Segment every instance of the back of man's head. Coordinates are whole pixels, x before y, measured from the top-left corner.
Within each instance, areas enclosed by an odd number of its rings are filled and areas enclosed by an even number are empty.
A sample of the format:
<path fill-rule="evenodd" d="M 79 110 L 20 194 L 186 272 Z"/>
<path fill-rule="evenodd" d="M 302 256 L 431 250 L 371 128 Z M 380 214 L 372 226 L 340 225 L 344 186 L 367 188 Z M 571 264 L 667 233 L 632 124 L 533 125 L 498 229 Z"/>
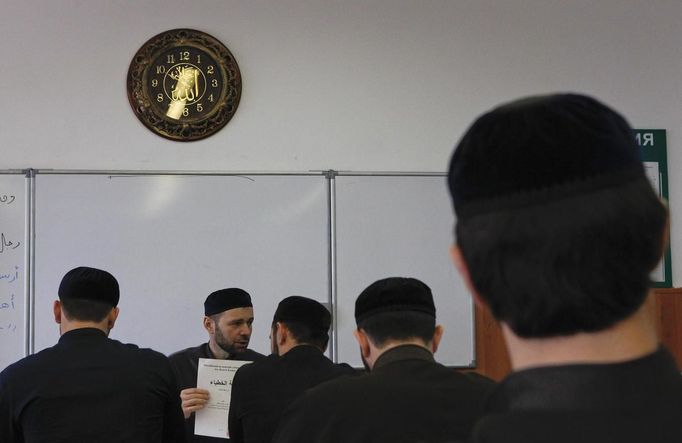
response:
<path fill-rule="evenodd" d="M 291 296 L 282 300 L 279 304 L 273 317 L 273 327 L 277 322 L 285 324 L 293 338 L 297 344 L 308 344 L 313 345 L 324 351 L 327 346 L 329 338 L 329 330 L 331 323 L 331 314 L 324 305 L 312 299 L 300 296 Z"/>
<path fill-rule="evenodd" d="M 108 271 L 87 267 L 77 267 L 66 273 L 59 286 L 58 294 L 65 315 L 70 320 L 99 322 L 103 320 L 118 303 L 120 294 L 117 280 Z"/>
<path fill-rule="evenodd" d="M 449 171 L 449 186 L 457 216 L 456 241 L 469 271 L 474 288 L 489 306 L 496 318 L 503 321 L 520 337 L 546 337 L 602 330 L 629 316 L 641 306 L 650 283 L 649 275 L 660 259 L 666 222 L 666 211 L 647 180 L 631 127 L 619 114 L 592 98 L 573 94 L 525 98 L 499 107 L 478 118 L 461 139 L 452 158 Z"/>
<path fill-rule="evenodd" d="M 433 338 L 436 325 L 435 320 L 435 306 L 430 288 L 422 282 L 414 278 L 390 277 L 375 282 L 366 288 L 358 297 L 355 304 L 355 315 L 357 327 L 365 332 L 376 346 L 382 347 L 388 342 L 396 342 L 405 341 L 416 338 L 425 343 L 429 343 Z"/>

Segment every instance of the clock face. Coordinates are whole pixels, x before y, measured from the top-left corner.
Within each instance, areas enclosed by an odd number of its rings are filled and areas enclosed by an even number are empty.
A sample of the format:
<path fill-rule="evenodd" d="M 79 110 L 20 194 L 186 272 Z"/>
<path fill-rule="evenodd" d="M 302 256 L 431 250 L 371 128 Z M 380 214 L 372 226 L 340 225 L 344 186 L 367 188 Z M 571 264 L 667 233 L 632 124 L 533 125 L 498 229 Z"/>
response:
<path fill-rule="evenodd" d="M 162 33 L 149 40 L 138 52 L 131 63 L 128 75 L 128 94 L 131 105 L 138 118 L 149 128 L 161 136 L 175 140 L 187 141 L 205 138 L 225 126 L 236 110 L 241 94 L 241 76 L 235 60 L 227 48 L 214 38 L 202 32 L 186 29 L 179 29 Z"/>

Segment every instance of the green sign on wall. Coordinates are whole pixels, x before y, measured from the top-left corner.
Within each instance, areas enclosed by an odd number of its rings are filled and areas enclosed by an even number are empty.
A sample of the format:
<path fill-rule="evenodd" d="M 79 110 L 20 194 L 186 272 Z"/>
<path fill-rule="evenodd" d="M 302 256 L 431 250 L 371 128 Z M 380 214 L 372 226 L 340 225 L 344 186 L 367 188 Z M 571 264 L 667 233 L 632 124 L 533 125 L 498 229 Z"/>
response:
<path fill-rule="evenodd" d="M 641 149 L 642 155 L 646 173 L 654 188 L 662 199 L 667 202 L 669 198 L 668 189 L 668 175 L 667 154 L 666 133 L 666 129 L 635 129 L 634 131 L 636 140 Z M 668 244 L 662 261 L 652 274 L 651 277 L 655 287 L 672 287 L 672 277 L 671 254 L 670 244 Z"/>

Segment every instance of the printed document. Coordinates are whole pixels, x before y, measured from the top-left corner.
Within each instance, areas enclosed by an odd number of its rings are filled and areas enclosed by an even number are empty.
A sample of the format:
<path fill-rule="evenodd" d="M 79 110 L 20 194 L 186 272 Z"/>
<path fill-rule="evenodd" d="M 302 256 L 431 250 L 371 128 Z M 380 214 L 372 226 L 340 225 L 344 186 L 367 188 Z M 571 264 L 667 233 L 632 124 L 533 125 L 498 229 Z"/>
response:
<path fill-rule="evenodd" d="M 250 361 L 208 359 L 200 358 L 198 364 L 197 388 L 209 390 L 209 399 L 206 407 L 196 412 L 195 423 L 195 434 L 221 438 L 229 438 L 228 431 L 228 417 L 231 395 L 231 384 L 237 369 Z"/>

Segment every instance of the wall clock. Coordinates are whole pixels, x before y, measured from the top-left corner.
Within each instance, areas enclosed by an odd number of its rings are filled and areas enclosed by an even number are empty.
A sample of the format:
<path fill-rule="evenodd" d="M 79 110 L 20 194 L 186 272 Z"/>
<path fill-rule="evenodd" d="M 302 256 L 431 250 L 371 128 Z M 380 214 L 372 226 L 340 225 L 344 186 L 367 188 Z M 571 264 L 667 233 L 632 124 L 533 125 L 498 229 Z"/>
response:
<path fill-rule="evenodd" d="M 127 89 L 129 101 L 134 112 L 143 124 L 158 135 L 174 140 L 183 141 L 197 140 L 210 136 L 225 126 L 235 113 L 241 96 L 241 75 L 237 64 L 232 54 L 221 42 L 206 33 L 190 29 L 174 29 L 159 34 L 149 40 L 137 51 L 130 65 L 127 78 Z"/>

